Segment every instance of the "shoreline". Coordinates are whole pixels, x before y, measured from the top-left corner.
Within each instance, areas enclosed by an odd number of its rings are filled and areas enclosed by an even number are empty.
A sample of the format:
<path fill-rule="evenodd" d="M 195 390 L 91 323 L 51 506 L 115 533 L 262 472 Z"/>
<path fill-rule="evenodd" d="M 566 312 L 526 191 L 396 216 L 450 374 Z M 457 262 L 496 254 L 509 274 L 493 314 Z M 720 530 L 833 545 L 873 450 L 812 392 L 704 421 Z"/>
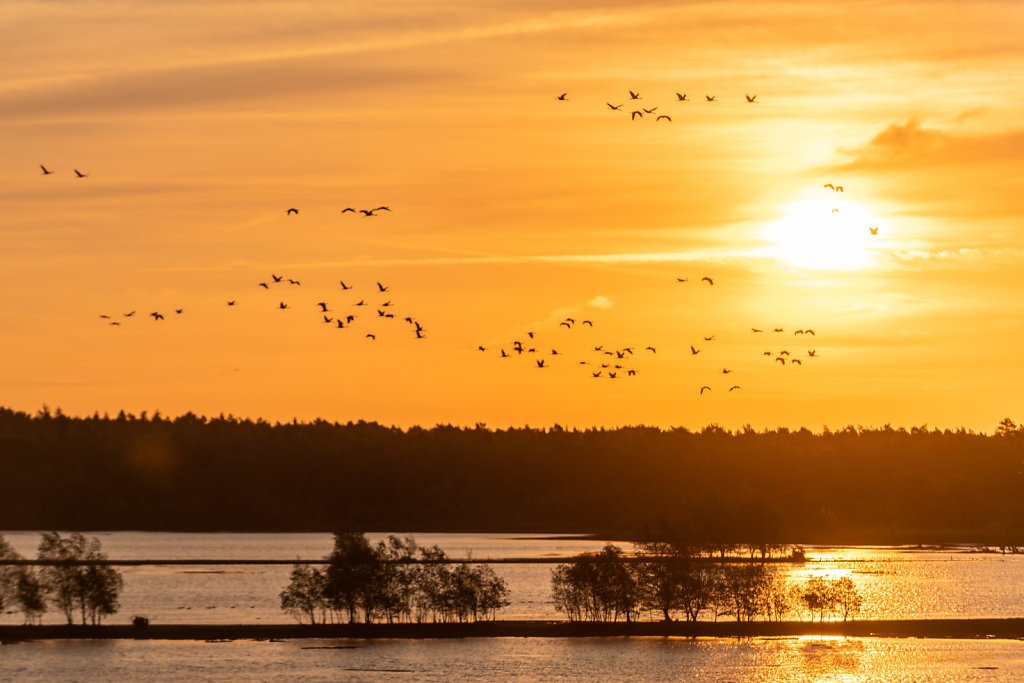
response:
<path fill-rule="evenodd" d="M 32 626 L 0 626 L 0 641 L 3 645 L 36 640 L 98 639 L 176 640 L 197 640 L 221 642 L 235 640 L 330 639 L 427 639 L 525 637 L 559 638 L 622 637 L 707 637 L 716 638 L 829 636 L 852 637 L 903 638 L 1005 639 L 1024 640 L 1024 618 L 998 618 L 994 619 L 943 619 L 839 621 L 814 622 L 798 621 L 774 622 L 624 622 L 506 621 L 436 624 L 347 624 L 315 625 L 270 624 L 152 625 L 141 628 L 125 625 L 80 626 L 56 625 Z"/>

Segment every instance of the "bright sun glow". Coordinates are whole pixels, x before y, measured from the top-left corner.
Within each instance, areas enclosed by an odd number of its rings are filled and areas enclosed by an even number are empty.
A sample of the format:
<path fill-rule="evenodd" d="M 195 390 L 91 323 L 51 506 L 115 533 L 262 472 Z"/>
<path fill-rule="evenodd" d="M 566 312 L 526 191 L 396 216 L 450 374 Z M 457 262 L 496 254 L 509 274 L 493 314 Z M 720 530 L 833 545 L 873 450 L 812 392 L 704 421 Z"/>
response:
<path fill-rule="evenodd" d="M 800 200 L 784 206 L 784 217 L 763 227 L 763 237 L 771 244 L 766 252 L 797 267 L 830 270 L 857 270 L 871 265 L 872 239 L 878 239 L 870 230 L 877 227 L 877 220 L 864 207 L 843 197 L 827 199 Z"/>

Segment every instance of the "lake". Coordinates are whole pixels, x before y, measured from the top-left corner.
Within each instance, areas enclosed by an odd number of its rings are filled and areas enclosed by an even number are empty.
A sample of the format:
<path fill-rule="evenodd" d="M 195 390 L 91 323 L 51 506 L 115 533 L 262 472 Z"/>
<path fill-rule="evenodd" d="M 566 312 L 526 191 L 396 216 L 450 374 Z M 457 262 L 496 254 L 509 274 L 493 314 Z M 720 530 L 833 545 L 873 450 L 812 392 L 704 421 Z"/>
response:
<path fill-rule="evenodd" d="M 42 641 L 4 645 L 0 650 L 0 679 L 21 681 L 123 679 L 188 680 L 491 680 L 771 680 L 985 681 L 1024 679 L 1024 641 L 845 638 L 715 639 L 643 638 L 496 638 L 451 640 L 313 641 L 207 643 L 192 641 Z M 1024 556 L 873 547 L 809 548 L 805 565 L 785 565 L 780 569 L 797 581 L 811 575 L 850 576 L 864 597 L 863 618 L 1024 617 Z M 279 609 L 278 593 L 288 583 L 289 565 L 160 566 L 121 567 L 125 580 L 121 611 L 106 623 L 127 623 L 134 614 L 146 615 L 154 623 L 287 623 L 291 619 Z M 331 534 L 287 534 L 98 532 L 85 535 L 98 536 L 111 559 L 312 559 L 324 557 L 332 547 Z M 452 558 L 563 557 L 600 548 L 604 543 L 587 539 L 495 534 L 415 534 L 420 545 L 440 545 Z M 549 599 L 550 574 L 554 565 L 493 565 L 508 583 L 512 604 L 498 616 L 504 619 L 558 619 Z M 3 532 L 6 539 L 25 557 L 35 557 L 40 535 L 34 532 Z M 20 614 L 0 614 L 1 623 L 21 623 Z M 61 623 L 62 618 L 51 611 L 43 623 Z M 386 534 L 368 534 L 374 542 Z"/>

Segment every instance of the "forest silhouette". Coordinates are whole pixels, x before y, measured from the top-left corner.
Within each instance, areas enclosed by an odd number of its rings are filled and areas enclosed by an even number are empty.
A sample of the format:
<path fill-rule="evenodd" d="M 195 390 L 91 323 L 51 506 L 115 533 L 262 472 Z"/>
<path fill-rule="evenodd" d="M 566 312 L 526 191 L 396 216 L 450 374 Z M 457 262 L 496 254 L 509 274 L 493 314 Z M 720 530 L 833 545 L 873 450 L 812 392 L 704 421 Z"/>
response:
<path fill-rule="evenodd" d="M 445 531 L 591 533 L 630 539 L 666 535 L 695 542 L 774 543 L 951 543 L 1022 544 L 1024 535 L 1024 430 L 1006 418 L 991 435 L 959 430 L 848 427 L 841 430 L 725 430 L 713 425 L 697 431 L 639 426 L 588 430 L 440 426 L 402 429 L 366 422 L 273 423 L 230 417 L 135 415 L 71 417 L 44 409 L 35 414 L 0 408 L 0 519 L 5 529 L 244 531 Z"/>

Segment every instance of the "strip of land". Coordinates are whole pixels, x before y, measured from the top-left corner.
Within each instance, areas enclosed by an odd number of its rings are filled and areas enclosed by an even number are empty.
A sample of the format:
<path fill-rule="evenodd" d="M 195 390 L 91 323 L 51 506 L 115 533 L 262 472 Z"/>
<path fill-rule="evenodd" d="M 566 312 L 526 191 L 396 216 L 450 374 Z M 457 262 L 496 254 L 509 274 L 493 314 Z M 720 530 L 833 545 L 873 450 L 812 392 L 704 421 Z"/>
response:
<path fill-rule="evenodd" d="M 139 628 L 128 625 L 77 626 L 57 625 L 33 626 L 0 626 L 0 639 L 4 644 L 32 640 L 69 639 L 135 639 L 219 641 L 242 639 L 268 640 L 275 639 L 342 639 L 543 637 L 548 638 L 654 636 L 659 637 L 773 637 L 830 636 L 895 638 L 1024 639 L 1024 618 L 1004 619 L 934 619 L 908 620 L 746 622 L 631 622 L 597 623 L 554 621 L 501 621 L 470 623 L 426 624 L 403 623 L 399 624 L 260 625 L 151 625 Z"/>

